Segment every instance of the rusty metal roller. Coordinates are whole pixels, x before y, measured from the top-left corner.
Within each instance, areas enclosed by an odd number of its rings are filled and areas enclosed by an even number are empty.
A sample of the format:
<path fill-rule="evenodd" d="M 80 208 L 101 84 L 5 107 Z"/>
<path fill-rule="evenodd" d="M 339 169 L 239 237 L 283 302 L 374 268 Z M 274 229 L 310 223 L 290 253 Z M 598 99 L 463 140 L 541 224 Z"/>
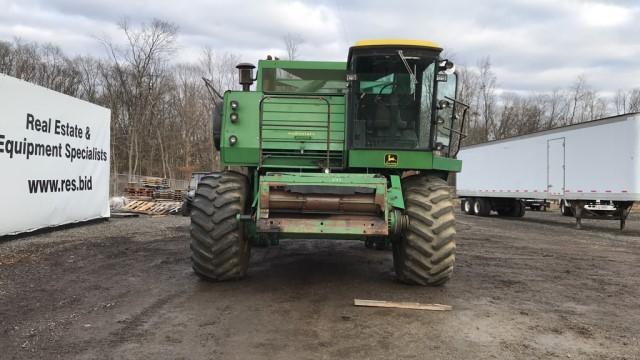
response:
<path fill-rule="evenodd" d="M 375 194 L 358 194 L 344 195 L 322 194 L 307 194 L 295 193 L 279 190 L 272 190 L 269 194 L 269 210 L 278 212 L 317 213 L 329 213 L 338 214 L 351 213 L 356 214 L 378 214 L 382 211 L 377 203 L 375 203 Z"/>

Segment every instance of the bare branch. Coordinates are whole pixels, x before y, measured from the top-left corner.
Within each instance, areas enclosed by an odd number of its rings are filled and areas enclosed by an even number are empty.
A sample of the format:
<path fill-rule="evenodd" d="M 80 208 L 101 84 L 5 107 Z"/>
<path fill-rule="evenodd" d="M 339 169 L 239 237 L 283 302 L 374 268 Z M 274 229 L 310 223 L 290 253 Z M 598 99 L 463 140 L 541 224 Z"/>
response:
<path fill-rule="evenodd" d="M 288 60 L 294 60 L 298 59 L 300 45 L 304 42 L 303 38 L 298 34 L 288 33 L 283 37 L 283 41 L 286 49 Z"/>

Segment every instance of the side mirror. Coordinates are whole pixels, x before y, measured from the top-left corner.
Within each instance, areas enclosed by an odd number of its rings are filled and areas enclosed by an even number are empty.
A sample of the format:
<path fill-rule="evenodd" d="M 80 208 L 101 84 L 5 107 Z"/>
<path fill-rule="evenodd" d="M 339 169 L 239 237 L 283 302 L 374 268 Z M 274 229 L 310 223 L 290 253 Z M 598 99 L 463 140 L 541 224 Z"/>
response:
<path fill-rule="evenodd" d="M 438 110 L 442 110 L 451 106 L 451 102 L 447 101 L 449 100 L 442 99 L 440 100 L 439 100 L 437 104 L 437 108 Z"/>
<path fill-rule="evenodd" d="M 453 74 L 455 71 L 455 67 L 454 63 L 447 59 L 440 61 L 438 65 L 438 70 L 439 72 L 443 72 L 446 74 Z"/>

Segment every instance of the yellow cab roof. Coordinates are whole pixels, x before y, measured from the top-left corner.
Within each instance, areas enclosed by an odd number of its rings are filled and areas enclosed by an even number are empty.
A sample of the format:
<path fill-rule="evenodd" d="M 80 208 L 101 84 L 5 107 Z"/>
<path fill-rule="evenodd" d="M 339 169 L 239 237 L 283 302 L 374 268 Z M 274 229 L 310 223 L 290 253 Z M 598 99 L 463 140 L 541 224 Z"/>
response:
<path fill-rule="evenodd" d="M 430 41 L 417 40 L 401 39 L 374 39 L 372 40 L 360 40 L 355 43 L 354 47 L 385 46 L 406 46 L 425 47 L 429 48 L 442 49 L 437 43 Z"/>

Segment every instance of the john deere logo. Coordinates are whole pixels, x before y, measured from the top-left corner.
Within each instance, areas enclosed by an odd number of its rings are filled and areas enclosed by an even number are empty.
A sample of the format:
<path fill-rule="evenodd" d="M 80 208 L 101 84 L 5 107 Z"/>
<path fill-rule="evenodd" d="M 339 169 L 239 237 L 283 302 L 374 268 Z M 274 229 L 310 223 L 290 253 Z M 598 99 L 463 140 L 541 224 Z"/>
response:
<path fill-rule="evenodd" d="M 387 153 L 389 154 L 385 154 L 384 163 L 385 161 L 385 166 L 396 166 L 398 163 L 398 156 L 399 155 L 395 154 Z"/>

